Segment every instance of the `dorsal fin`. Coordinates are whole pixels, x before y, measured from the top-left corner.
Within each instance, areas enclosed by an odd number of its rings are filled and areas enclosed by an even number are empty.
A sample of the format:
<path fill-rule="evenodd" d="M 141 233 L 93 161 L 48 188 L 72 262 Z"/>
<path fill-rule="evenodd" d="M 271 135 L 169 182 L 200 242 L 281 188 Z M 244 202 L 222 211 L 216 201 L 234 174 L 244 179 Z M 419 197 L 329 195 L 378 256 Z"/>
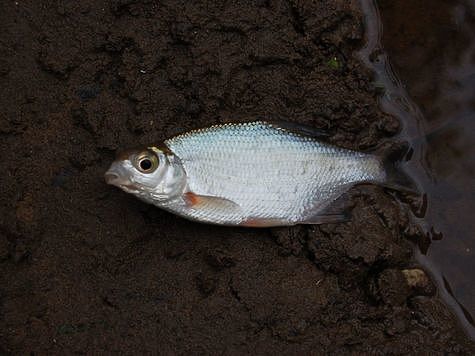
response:
<path fill-rule="evenodd" d="M 264 123 L 276 128 L 281 129 L 303 136 L 312 138 L 317 139 L 321 141 L 328 141 L 330 134 L 327 130 L 316 128 L 312 126 L 283 120 L 268 120 L 270 121 L 265 120 Z"/>

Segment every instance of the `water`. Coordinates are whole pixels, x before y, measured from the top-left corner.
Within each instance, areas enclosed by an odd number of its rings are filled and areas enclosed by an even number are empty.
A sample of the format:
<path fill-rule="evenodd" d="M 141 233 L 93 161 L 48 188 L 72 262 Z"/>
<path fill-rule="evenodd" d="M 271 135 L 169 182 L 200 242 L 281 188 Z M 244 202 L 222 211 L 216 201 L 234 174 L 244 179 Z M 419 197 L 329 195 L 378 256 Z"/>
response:
<path fill-rule="evenodd" d="M 454 310 L 470 336 L 475 338 L 475 166 L 475 49 L 475 0 L 414 0 L 378 0 L 377 5 L 371 0 L 361 0 L 367 23 L 367 44 L 360 53 L 361 57 L 376 73 L 376 81 L 386 89 L 379 101 L 382 109 L 398 117 L 404 125 L 400 136 L 411 143 L 414 153 L 408 167 L 427 195 L 427 210 L 422 224 L 428 235 L 426 247 L 420 248 L 415 256 L 433 275 L 439 286 L 440 294 Z"/>

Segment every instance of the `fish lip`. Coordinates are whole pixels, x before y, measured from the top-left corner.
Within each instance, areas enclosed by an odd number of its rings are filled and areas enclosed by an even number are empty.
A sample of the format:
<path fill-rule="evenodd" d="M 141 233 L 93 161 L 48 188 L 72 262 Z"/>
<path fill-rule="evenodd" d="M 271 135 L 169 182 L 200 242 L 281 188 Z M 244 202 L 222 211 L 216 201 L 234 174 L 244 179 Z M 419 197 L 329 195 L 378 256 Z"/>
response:
<path fill-rule="evenodd" d="M 115 185 L 115 183 L 114 182 L 119 179 L 119 175 L 117 173 L 113 172 L 107 171 L 104 176 L 104 177 L 106 184 Z"/>
<path fill-rule="evenodd" d="M 139 190 L 135 185 L 131 184 L 122 184 L 118 186 L 123 190 L 128 193 L 134 193 L 139 192 Z"/>
<path fill-rule="evenodd" d="M 110 170 L 105 173 L 104 177 L 106 184 L 112 185 L 122 189 L 127 192 L 135 192 L 139 191 L 137 187 L 133 184 L 131 183 L 129 179 L 125 178 L 123 178 L 118 174 L 115 172 L 111 170 Z"/>

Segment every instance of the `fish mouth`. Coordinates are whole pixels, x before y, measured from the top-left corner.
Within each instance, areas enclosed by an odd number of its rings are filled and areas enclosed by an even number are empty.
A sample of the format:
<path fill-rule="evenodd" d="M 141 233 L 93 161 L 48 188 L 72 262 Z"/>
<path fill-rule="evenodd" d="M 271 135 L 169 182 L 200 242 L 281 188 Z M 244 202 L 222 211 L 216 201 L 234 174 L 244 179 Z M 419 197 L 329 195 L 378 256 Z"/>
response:
<path fill-rule="evenodd" d="M 138 191 L 137 187 L 133 184 L 131 183 L 129 179 L 120 176 L 120 175 L 113 171 L 110 170 L 106 172 L 104 177 L 107 184 L 115 186 L 122 189 L 127 192 L 134 192 Z"/>

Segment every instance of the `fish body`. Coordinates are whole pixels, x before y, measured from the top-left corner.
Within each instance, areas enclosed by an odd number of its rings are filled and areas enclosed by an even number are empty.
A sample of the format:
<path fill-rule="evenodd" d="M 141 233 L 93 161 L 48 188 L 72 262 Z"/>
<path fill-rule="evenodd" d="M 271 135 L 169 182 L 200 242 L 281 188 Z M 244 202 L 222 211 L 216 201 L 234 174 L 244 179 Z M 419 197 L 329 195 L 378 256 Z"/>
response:
<path fill-rule="evenodd" d="M 230 123 L 193 131 L 168 139 L 159 147 L 151 147 L 144 151 L 129 152 L 113 163 L 106 175 L 106 181 L 136 195 L 142 200 L 189 219 L 202 222 L 224 225 L 259 226 L 274 226 L 319 223 L 339 220 L 341 215 L 327 212 L 328 206 L 354 185 L 363 182 L 384 183 L 387 177 L 382 160 L 379 156 L 336 147 L 305 133 L 263 121 L 248 123 Z M 141 156 L 156 159 L 156 166 L 152 172 L 141 171 Z"/>

